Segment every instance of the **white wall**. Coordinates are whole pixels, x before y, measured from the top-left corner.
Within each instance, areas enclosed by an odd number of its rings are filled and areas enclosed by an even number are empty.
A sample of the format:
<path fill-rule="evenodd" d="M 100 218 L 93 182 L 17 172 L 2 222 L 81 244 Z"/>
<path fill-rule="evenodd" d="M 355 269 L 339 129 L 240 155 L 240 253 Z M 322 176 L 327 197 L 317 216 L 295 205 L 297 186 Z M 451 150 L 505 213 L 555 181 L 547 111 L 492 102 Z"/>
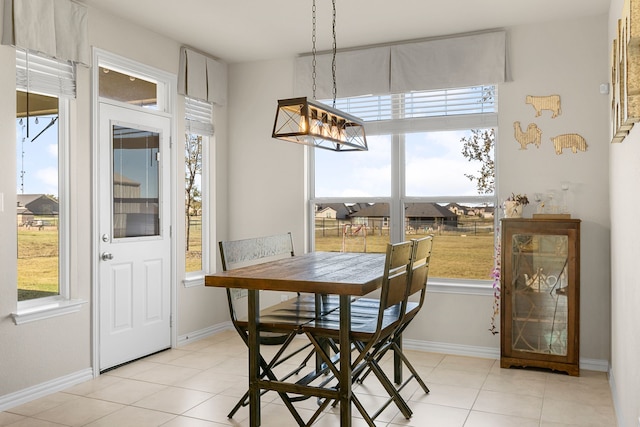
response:
<path fill-rule="evenodd" d="M 560 188 L 561 181 L 570 181 L 573 197 L 573 216 L 582 219 L 582 240 L 581 357 L 606 365 L 609 358 L 609 242 L 607 113 L 608 97 L 599 94 L 599 85 L 608 79 L 607 59 L 606 19 L 604 15 L 596 18 L 509 28 L 509 35 L 513 81 L 499 86 L 499 137 L 497 154 L 501 197 L 513 192 L 529 193 Z M 292 59 L 238 65 L 231 67 L 229 141 L 229 238 L 238 238 L 259 234 L 291 230 L 299 241 L 304 232 L 303 148 L 294 144 L 272 140 L 270 136 L 277 99 L 292 96 Z M 492 297 L 432 293 L 423 312 L 405 336 L 409 340 L 498 349 L 500 338 L 488 332 L 492 310 Z M 544 141 L 539 149 L 520 150 L 513 136 L 513 122 L 517 120 L 527 124 L 534 119 L 533 108 L 524 103 L 526 95 L 544 95 L 561 94 L 563 107 L 562 115 L 551 121 L 549 112 L 535 121 L 543 130 Z M 590 145 L 587 152 L 555 154 L 549 137 L 562 133 L 582 134 Z"/>
<path fill-rule="evenodd" d="M 640 289 L 637 278 L 640 255 L 640 232 L 637 226 L 637 213 L 640 208 L 640 200 L 635 197 L 640 180 L 640 130 L 636 125 L 621 144 L 609 144 L 610 160 L 611 262 L 612 278 L 611 302 L 612 322 L 611 350 L 611 383 L 620 427 L 636 427 L 640 421 L 640 366 L 638 362 L 640 350 L 640 334 L 637 329 L 640 324 Z M 608 30 L 609 47 L 616 37 L 618 20 L 622 15 L 623 0 L 612 0 L 611 5 Z"/>
<path fill-rule="evenodd" d="M 550 189 L 560 190 L 560 182 L 570 182 L 572 217 L 581 219 L 581 251 L 580 358 L 609 360 L 610 322 L 610 285 L 609 246 L 610 230 L 608 184 L 608 96 L 599 93 L 599 84 L 608 82 L 608 44 L 606 36 L 606 16 L 567 22 L 557 22 L 541 25 L 510 28 L 510 47 L 513 81 L 499 87 L 499 124 L 500 128 L 498 156 L 499 191 L 502 199 L 512 192 L 532 194 Z M 561 95 L 562 114 L 552 120 L 549 110 L 535 119 L 533 106 L 525 104 L 525 95 Z M 566 149 L 561 155 L 556 155 L 550 137 L 565 133 L 578 133 L 586 139 L 589 150 L 575 154 Z M 540 149 L 530 145 L 522 151 L 514 137 L 513 124 L 519 120 L 524 129 L 530 123 L 536 123 L 543 132 Z M 528 217 L 536 210 L 532 203 L 524 211 Z"/>
<path fill-rule="evenodd" d="M 9 142 L 15 140 L 15 49 L 0 45 L 0 136 L 0 155 L 4 162 L 0 170 L 0 191 L 3 201 L 3 208 L 0 213 L 0 328 L 0 405 L 21 395 L 22 391 L 64 378 L 72 378 L 80 372 L 89 372 L 92 365 L 91 308 L 88 302 L 79 312 L 17 326 L 13 324 L 9 314 L 16 311 L 16 247 L 15 216 L 16 196 L 15 145 Z M 91 128 L 91 73 L 89 68 L 78 66 L 77 87 L 77 99 L 72 102 L 71 157 L 71 296 L 90 302 L 92 297 L 91 270 L 91 156 L 92 151 Z M 179 43 L 97 10 L 89 9 L 89 39 L 90 45 L 174 74 L 178 71 Z M 201 287 L 185 288 L 180 281 L 177 285 L 177 316 L 174 316 L 178 336 L 191 334 L 228 321 L 228 312 L 224 295 L 220 290 Z M 222 188 L 226 188 L 226 177 L 217 170 L 225 170 L 226 109 L 216 108 L 217 149 L 223 153 L 214 152 L 212 183 Z M 182 179 L 183 146 L 184 124 L 182 119 L 184 110 L 184 97 L 176 96 L 176 130 L 177 140 L 174 145 L 178 180 Z M 216 207 L 220 209 L 211 219 L 221 228 L 226 228 L 226 191 L 215 191 Z M 184 224 L 184 210 L 176 207 L 176 224 Z M 184 258 L 178 253 L 177 271 L 184 271 Z M 176 183 L 177 203 L 182 203 L 182 186 Z M 182 227 L 177 227 L 176 239 L 184 238 Z M 215 267 L 215 251 L 211 262 Z M 178 281 L 183 275 L 177 274 Z"/>

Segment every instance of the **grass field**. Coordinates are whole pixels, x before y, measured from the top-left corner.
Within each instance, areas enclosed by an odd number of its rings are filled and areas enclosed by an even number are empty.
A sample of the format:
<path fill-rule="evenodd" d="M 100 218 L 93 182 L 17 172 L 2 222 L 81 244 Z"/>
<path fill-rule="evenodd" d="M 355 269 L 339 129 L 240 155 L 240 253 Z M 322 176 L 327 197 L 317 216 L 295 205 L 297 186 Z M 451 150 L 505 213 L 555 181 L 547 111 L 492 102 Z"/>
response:
<path fill-rule="evenodd" d="M 462 278 L 484 280 L 491 280 L 490 275 L 494 265 L 494 237 L 493 233 L 475 235 L 435 235 L 429 277 Z M 320 251 L 340 251 L 342 246 L 342 237 L 326 237 L 316 236 L 316 243 L 315 250 Z M 390 236 L 369 235 L 366 239 L 366 252 L 384 252 Z M 346 242 L 346 250 L 352 252 L 362 252 L 364 248 L 364 237 L 347 237 Z M 421 235 L 411 234 L 406 238 L 417 238 Z"/>
<path fill-rule="evenodd" d="M 44 227 L 44 229 L 18 227 L 18 301 L 58 294 L 58 235 L 56 227 Z M 494 233 L 487 233 L 472 235 L 451 234 L 435 235 L 430 273 L 430 277 L 462 278 L 471 279 L 490 280 L 490 274 L 494 264 L 493 255 Z M 192 224 L 190 239 L 190 250 L 185 254 L 186 272 L 202 270 L 202 260 L 201 221 L 198 217 Z M 316 251 L 342 251 L 343 240 L 341 236 L 323 236 L 321 232 L 316 232 Z M 366 237 L 366 251 L 384 253 L 390 236 L 373 234 Z M 363 236 L 345 238 L 346 252 L 363 252 L 365 243 Z M 421 234 L 410 234 L 406 239 L 418 237 Z"/>
<path fill-rule="evenodd" d="M 18 301 L 59 294 L 58 271 L 58 232 L 56 227 L 45 227 L 41 230 L 34 228 L 30 229 L 19 227 L 18 232 Z"/>

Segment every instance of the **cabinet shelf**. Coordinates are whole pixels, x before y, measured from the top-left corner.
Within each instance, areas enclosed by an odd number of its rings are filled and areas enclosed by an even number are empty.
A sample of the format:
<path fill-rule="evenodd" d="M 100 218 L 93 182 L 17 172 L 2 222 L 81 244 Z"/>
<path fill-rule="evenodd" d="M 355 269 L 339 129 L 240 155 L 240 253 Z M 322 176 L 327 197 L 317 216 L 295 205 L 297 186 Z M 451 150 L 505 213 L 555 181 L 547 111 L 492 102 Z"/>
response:
<path fill-rule="evenodd" d="M 580 219 L 502 219 L 501 254 L 501 367 L 506 368 L 515 366 L 544 368 L 565 372 L 571 375 L 579 375 L 579 246 Z"/>

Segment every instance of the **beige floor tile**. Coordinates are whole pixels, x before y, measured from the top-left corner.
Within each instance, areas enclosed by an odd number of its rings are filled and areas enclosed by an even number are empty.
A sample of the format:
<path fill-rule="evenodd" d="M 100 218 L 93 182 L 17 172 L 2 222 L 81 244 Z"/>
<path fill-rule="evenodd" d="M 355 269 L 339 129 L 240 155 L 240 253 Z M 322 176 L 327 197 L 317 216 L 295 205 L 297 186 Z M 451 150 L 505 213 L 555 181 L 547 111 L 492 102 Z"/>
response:
<path fill-rule="evenodd" d="M 133 406 L 160 411 L 168 412 L 179 415 L 207 400 L 214 396 L 209 393 L 200 391 L 174 387 L 167 387 L 162 390 L 154 394 L 148 396 L 136 402 Z"/>
<path fill-rule="evenodd" d="M 62 392 L 58 392 L 27 403 L 7 410 L 7 412 L 26 416 L 32 416 L 39 413 L 56 407 L 71 401 L 77 400 L 80 397 Z"/>
<path fill-rule="evenodd" d="M 204 370 L 208 369 L 221 363 L 226 361 L 229 357 L 214 353 L 192 352 L 183 352 L 183 355 L 170 361 L 166 362 L 167 364 Z"/>
<path fill-rule="evenodd" d="M 489 372 L 495 363 L 496 359 L 487 359 L 471 357 L 451 355 L 446 355 L 437 367 L 441 368 L 478 372 Z"/>
<path fill-rule="evenodd" d="M 522 395 L 486 390 L 481 390 L 475 403 L 472 410 L 532 419 L 540 419 L 542 407 L 543 399 L 535 396 Z"/>
<path fill-rule="evenodd" d="M 146 361 L 146 359 L 142 359 L 135 362 L 124 365 L 112 370 L 106 372 L 102 375 L 113 376 L 123 378 L 131 378 L 143 372 L 162 365 L 155 363 Z"/>
<path fill-rule="evenodd" d="M 162 425 L 162 427 L 219 427 L 223 424 L 216 423 L 209 421 L 193 418 L 182 416 L 177 416 L 168 422 Z"/>
<path fill-rule="evenodd" d="M 235 387 L 243 390 L 238 394 L 234 394 L 226 393 L 226 394 L 240 397 L 248 388 L 248 378 L 245 376 L 228 374 L 207 370 L 174 384 L 174 386 L 179 387 L 202 391 L 214 394 L 224 393 Z"/>
<path fill-rule="evenodd" d="M 0 413 L 0 427 L 53 427 L 83 425 L 118 427 L 126 426 L 205 427 L 249 427 L 248 407 L 242 408 L 231 421 L 226 416 L 248 388 L 248 360 L 246 347 L 235 331 L 229 330 L 115 369 L 95 379 Z M 377 426 L 496 427 L 568 427 L 583 426 L 612 427 L 616 426 L 610 388 L 606 373 L 582 370 L 579 377 L 531 369 L 500 369 L 498 360 L 438 354 L 404 349 L 406 354 L 431 391 L 427 396 L 414 379 L 402 393 L 414 413 L 410 420 L 405 420 L 393 402 L 377 420 Z M 275 391 L 262 396 L 262 425 L 268 427 L 296 426 L 295 421 Z M 354 385 L 354 393 L 371 413 L 387 400 L 387 393 L 374 376 L 370 375 L 363 385 Z M 339 424 L 339 406 L 326 408 L 314 426 L 331 427 Z M 317 407 L 316 398 L 294 403 L 304 418 L 310 417 Z M 290 372 L 305 356 L 299 355 L 277 369 L 278 373 Z M 392 353 L 388 352 L 381 362 L 382 369 L 389 374 L 393 371 Z M 353 427 L 366 427 L 366 422 L 353 406 Z M 276 347 L 263 346 L 267 358 L 277 351 Z M 306 337 L 294 340 L 295 345 L 305 345 Z M 405 379 L 410 374 L 405 366 L 403 370 Z"/>
<path fill-rule="evenodd" d="M 487 378 L 482 387 L 483 390 L 498 391 L 515 394 L 521 394 L 539 397 L 543 397 L 545 392 L 546 379 L 543 377 L 520 376 L 516 375 L 498 375 L 490 373 Z"/>
<path fill-rule="evenodd" d="M 10 427 L 67 427 L 69 426 L 48 421 L 41 420 L 27 417 L 15 423 L 10 424 Z"/>
<path fill-rule="evenodd" d="M 427 426 L 450 427 L 461 427 L 463 426 L 469 412 L 468 410 L 437 405 L 419 403 L 415 403 L 411 405 L 413 415 L 410 420 L 406 420 L 401 414 L 395 417 L 389 425 L 390 426 L 400 425 L 401 426 L 409 426 L 422 427 Z"/>
<path fill-rule="evenodd" d="M 471 409 L 479 393 L 479 389 L 441 384 L 430 384 L 430 394 L 424 394 L 420 388 L 410 399 L 410 406 L 413 402 L 434 404 L 459 408 L 464 409 Z"/>
<path fill-rule="evenodd" d="M 86 396 L 86 397 L 124 404 L 131 404 L 138 401 L 143 398 L 158 392 L 168 386 L 130 379 L 120 379 L 120 381 L 110 386 L 98 390 Z"/>
<path fill-rule="evenodd" d="M 144 409 L 135 407 L 127 406 L 87 425 L 87 427 L 154 427 L 162 425 L 175 417 L 175 415 L 163 412 Z"/>
<path fill-rule="evenodd" d="M 82 426 L 105 416 L 122 408 L 123 405 L 105 401 L 83 397 L 77 397 L 76 399 L 48 410 L 38 413 L 33 417 L 43 420 L 62 424 L 70 426 Z"/>
<path fill-rule="evenodd" d="M 241 408 L 231 420 L 227 418 L 227 415 L 235 405 L 237 403 L 237 399 L 233 397 L 229 397 L 221 395 L 218 395 L 187 411 L 182 415 L 214 422 L 226 424 L 240 423 L 248 418 L 249 414 L 249 410 L 248 407 Z"/>
<path fill-rule="evenodd" d="M 569 400 L 562 400 L 545 397 L 542 409 L 541 421 L 563 423 L 571 425 L 577 425 L 585 427 L 616 427 L 616 422 L 615 415 L 612 405 L 604 404 L 595 404 L 591 402 L 577 402 Z"/>
<path fill-rule="evenodd" d="M 536 419 L 532 419 L 522 418 L 505 415 L 481 412 L 472 410 L 463 427 L 538 427 L 540 422 Z"/>
<path fill-rule="evenodd" d="M 68 393 L 82 396 L 86 396 L 97 391 L 115 384 L 123 379 L 119 377 L 107 375 L 100 375 L 100 376 L 91 380 L 86 381 L 79 384 L 70 388 L 64 390 L 65 393 Z"/>
<path fill-rule="evenodd" d="M 25 418 L 25 416 L 6 412 L 0 412 L 0 427 L 3 427 L 13 423 L 15 423 Z"/>
<path fill-rule="evenodd" d="M 156 364 L 152 367 L 130 377 L 137 380 L 151 382 L 159 384 L 172 385 L 178 382 L 183 381 L 203 371 L 200 370 L 186 367 L 184 367 L 170 365 Z"/>
<path fill-rule="evenodd" d="M 443 384 L 480 389 L 484 383 L 488 375 L 488 371 L 484 372 L 467 371 L 454 369 L 449 369 L 438 366 L 431 371 L 426 377 L 422 376 L 423 380 L 427 383 L 428 387 L 431 384 Z"/>

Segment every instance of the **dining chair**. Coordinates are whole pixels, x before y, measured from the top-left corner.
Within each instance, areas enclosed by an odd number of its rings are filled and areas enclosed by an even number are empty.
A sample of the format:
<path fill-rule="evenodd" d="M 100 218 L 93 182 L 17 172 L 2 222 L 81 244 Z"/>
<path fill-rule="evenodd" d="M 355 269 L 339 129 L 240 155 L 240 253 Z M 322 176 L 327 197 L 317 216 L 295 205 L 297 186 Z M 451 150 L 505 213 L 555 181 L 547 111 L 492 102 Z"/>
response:
<path fill-rule="evenodd" d="M 358 313 L 352 313 L 351 320 L 350 340 L 352 347 L 348 349 L 339 348 L 339 352 L 356 350 L 356 354 L 352 364 L 352 374 L 355 379 L 366 367 L 370 367 L 391 398 L 396 404 L 405 417 L 409 419 L 413 413 L 407 404 L 381 369 L 373 357 L 377 354 L 376 348 L 388 341 L 398 327 L 402 318 L 405 305 L 409 276 L 413 242 L 400 243 L 387 245 L 380 295 L 374 316 L 366 312 Z M 338 340 L 340 331 L 339 310 L 335 310 L 303 325 L 302 329 L 314 346 L 325 362 L 331 369 L 334 376 L 339 377 L 339 371 L 321 343 L 323 339 L 328 339 L 335 344 Z M 375 426 L 374 419 L 379 415 L 380 411 L 370 416 L 354 392 L 350 398 L 369 426 Z"/>
<path fill-rule="evenodd" d="M 394 365 L 394 371 L 398 372 L 402 367 L 402 362 L 412 374 L 406 380 L 402 381 L 399 376 L 395 376 L 398 392 L 405 388 L 412 379 L 416 380 L 425 393 L 430 393 L 428 388 L 416 370 L 403 352 L 401 343 L 403 333 L 422 308 L 425 300 L 427 280 L 433 244 L 433 235 L 413 240 L 413 246 L 407 292 L 404 304 L 403 315 L 396 329 L 386 342 L 376 349 L 375 361 L 378 365 L 380 361 L 389 350 L 393 350 L 394 354 L 400 361 Z M 371 370 L 363 373 L 357 380 L 362 383 Z M 389 402 L 383 408 L 387 406 Z"/>
<path fill-rule="evenodd" d="M 260 328 L 260 344 L 267 345 L 279 345 L 280 347 L 269 363 L 261 355 L 260 362 L 262 371 L 261 378 L 267 377 L 272 380 L 284 380 L 299 373 L 315 353 L 313 348 L 292 371 L 279 378 L 274 374 L 273 369 L 309 348 L 312 344 L 308 343 L 297 349 L 287 352 L 288 347 L 300 332 L 300 326 L 315 317 L 315 311 L 307 312 L 299 308 L 308 306 L 299 295 L 261 311 L 259 320 Z M 223 271 L 293 256 L 294 256 L 293 242 L 291 232 L 282 234 L 238 240 L 220 241 L 219 246 Z M 248 320 L 237 315 L 236 305 L 237 300 L 245 296 L 246 290 L 226 288 L 226 292 L 230 316 L 234 328 L 248 347 Z M 230 412 L 227 417 L 231 419 L 240 408 L 249 404 L 249 395 L 248 390 Z M 291 405 L 292 399 L 282 395 L 283 400 L 287 406 Z"/>

